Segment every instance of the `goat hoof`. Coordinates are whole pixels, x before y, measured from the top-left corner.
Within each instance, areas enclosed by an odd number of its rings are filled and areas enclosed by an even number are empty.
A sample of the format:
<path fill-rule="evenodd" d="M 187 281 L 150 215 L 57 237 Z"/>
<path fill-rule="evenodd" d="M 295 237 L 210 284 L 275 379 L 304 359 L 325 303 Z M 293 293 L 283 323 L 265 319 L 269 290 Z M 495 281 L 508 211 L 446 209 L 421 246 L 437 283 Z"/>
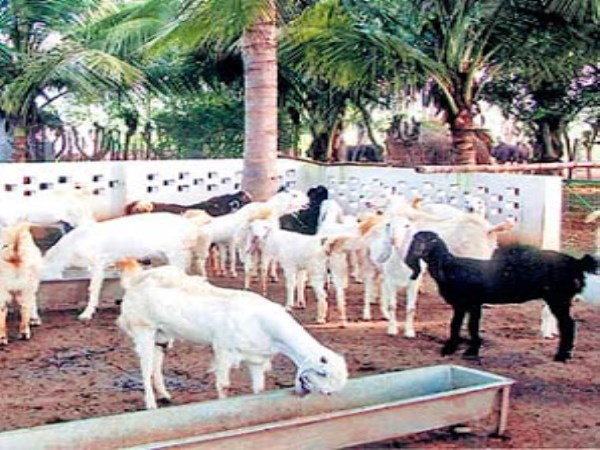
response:
<path fill-rule="evenodd" d="M 8 345 L 8 341 L 7 337 L 3 337 L 1 338 L 0 339 L 0 346 L 4 346 Z"/>
<path fill-rule="evenodd" d="M 167 406 L 173 404 L 173 402 L 171 398 L 163 397 L 158 399 L 157 398 L 157 403 L 162 406 Z"/>
<path fill-rule="evenodd" d="M 41 319 L 39 318 L 35 318 L 37 319 L 31 319 L 29 322 L 30 326 L 32 326 L 36 327 L 41 325 L 42 323 Z"/>
<path fill-rule="evenodd" d="M 406 330 L 403 337 L 411 339 L 416 337 L 416 334 L 414 330 Z"/>
<path fill-rule="evenodd" d="M 83 313 L 78 316 L 78 319 L 81 321 L 87 322 L 91 320 L 92 316 L 92 314 L 90 313 Z"/>
<path fill-rule="evenodd" d="M 571 352 L 559 352 L 561 353 L 557 353 L 554 357 L 554 361 L 559 362 L 566 362 L 570 359 L 572 359 L 572 355 Z"/>
<path fill-rule="evenodd" d="M 447 356 L 452 354 L 456 352 L 457 348 L 457 345 L 453 343 L 449 343 L 444 345 L 441 351 L 441 355 L 443 356 Z"/>
<path fill-rule="evenodd" d="M 30 340 L 31 338 L 31 334 L 29 333 L 20 333 L 20 337 L 19 335 L 20 340 Z"/>

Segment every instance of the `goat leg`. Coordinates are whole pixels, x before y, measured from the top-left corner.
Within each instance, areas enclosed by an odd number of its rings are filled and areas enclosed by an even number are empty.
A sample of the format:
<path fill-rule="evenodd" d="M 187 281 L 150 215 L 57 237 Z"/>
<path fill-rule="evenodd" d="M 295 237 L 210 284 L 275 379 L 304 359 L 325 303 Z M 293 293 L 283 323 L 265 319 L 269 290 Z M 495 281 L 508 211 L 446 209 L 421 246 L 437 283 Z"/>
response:
<path fill-rule="evenodd" d="M 36 327 L 41 325 L 42 321 L 39 315 L 39 313 L 37 303 L 35 296 L 35 294 L 33 294 L 34 296 L 32 306 L 31 304 L 30 318 L 29 322 L 31 326 Z"/>
<path fill-rule="evenodd" d="M 446 342 L 441 351 L 442 356 L 446 356 L 454 353 L 457 349 L 460 342 L 460 332 L 464 319 L 466 312 L 463 308 L 453 307 L 453 316 L 451 321 L 450 332 L 450 338 Z"/>
<path fill-rule="evenodd" d="M 7 314 L 8 310 L 7 301 L 0 300 L 0 346 L 4 346 L 8 344 L 7 330 L 6 323 Z"/>
<path fill-rule="evenodd" d="M 556 318 L 557 319 L 560 332 L 558 350 L 554 357 L 554 361 L 561 362 L 565 362 L 572 358 L 572 353 L 575 337 L 575 323 L 570 314 L 570 300 L 565 301 L 556 301 L 548 302 L 550 309 Z"/>
<path fill-rule="evenodd" d="M 20 325 L 19 329 L 20 335 L 20 339 L 24 340 L 28 340 L 31 338 L 30 319 L 31 311 L 30 300 L 31 296 L 29 294 L 29 297 L 25 294 L 21 292 L 17 297 L 17 302 L 19 303 L 20 311 Z M 32 299 L 35 301 L 35 298 Z"/>
<path fill-rule="evenodd" d="M 169 344 L 169 342 L 160 342 L 157 340 L 154 347 L 153 352 L 152 384 L 156 393 L 158 403 L 163 404 L 171 404 L 171 396 L 166 387 L 163 374 L 163 366 L 165 351 Z"/>
<path fill-rule="evenodd" d="M 481 346 L 482 342 L 479 334 L 481 314 L 481 305 L 472 307 L 469 311 L 469 318 L 468 325 L 470 337 L 470 342 L 468 347 L 463 356 L 464 359 L 477 359 L 479 356 L 479 350 Z"/>

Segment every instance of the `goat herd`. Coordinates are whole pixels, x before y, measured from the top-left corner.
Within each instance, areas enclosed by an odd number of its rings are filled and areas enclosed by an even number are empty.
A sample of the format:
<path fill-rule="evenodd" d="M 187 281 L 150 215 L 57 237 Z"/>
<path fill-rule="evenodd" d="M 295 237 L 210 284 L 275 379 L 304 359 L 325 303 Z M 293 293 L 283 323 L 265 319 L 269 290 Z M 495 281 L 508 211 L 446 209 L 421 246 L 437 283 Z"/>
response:
<path fill-rule="evenodd" d="M 9 305 L 14 299 L 20 310 L 20 338 L 31 339 L 30 325 L 40 325 L 36 294 L 41 280 L 61 278 L 66 267 L 85 267 L 91 274 L 87 306 L 78 318 L 89 321 L 96 311 L 105 268 L 112 265 L 120 269 L 124 293 L 117 325 L 131 337 L 140 360 L 147 409 L 157 408 L 157 400 L 170 400 L 162 374 L 164 351 L 177 339 L 211 345 L 218 397 L 227 396 L 230 369 L 243 362 L 248 368 L 254 393 L 264 390 L 265 374 L 275 353 L 285 354 L 296 364 L 295 392 L 301 395 L 312 391 L 328 394 L 342 389 L 349 375 L 344 358 L 316 341 L 288 312 L 306 306 L 305 286 L 310 284 L 317 302 L 316 323 L 324 323 L 335 315 L 328 310 L 327 286 L 333 286 L 340 325 L 347 325 L 345 293 L 350 277 L 364 286 L 363 320 L 371 320 L 371 306 L 379 300 L 380 311 L 387 321 L 387 334 L 397 335 L 396 291 L 406 290 L 405 337 L 415 338 L 416 303 L 423 275 L 427 270 L 437 285 L 439 293 L 453 309 L 449 338 L 442 349 L 443 356 L 455 353 L 460 343 L 460 330 L 467 315 L 470 338 L 464 357 L 477 358 L 481 344 L 479 330 L 482 304 L 520 303 L 542 298 L 557 321 L 560 339 L 555 361 L 566 361 L 572 357 L 576 327 L 570 313 L 571 301 L 576 295 L 597 302 L 598 261 L 588 254 L 581 258 L 518 244 L 499 245 L 499 235 L 516 227 L 510 219 L 493 225 L 485 217 L 485 204 L 478 198 L 467 199 L 467 211 L 446 204 L 428 203 L 391 193 L 379 193 L 378 208 L 366 208 L 357 216 L 347 214 L 324 186 L 315 186 L 305 192 L 282 189 L 267 201 L 252 201 L 246 192 L 223 195 L 195 205 L 180 205 L 140 201 L 127 205 L 124 216 L 99 222 L 95 221 L 88 194 L 83 190 L 46 192 L 34 202 L 21 202 L 1 217 L 0 300 L 0 346 L 8 343 L 6 320 Z M 42 255 L 30 231 L 30 225 L 45 226 L 63 224 L 65 234 Z M 208 275 L 238 275 L 239 266 L 243 268 L 245 290 L 216 287 L 208 279 Z M 276 280 L 282 272 L 287 296 L 284 307 L 266 298 L 269 279 Z M 546 324 L 542 333 L 553 332 Z"/>

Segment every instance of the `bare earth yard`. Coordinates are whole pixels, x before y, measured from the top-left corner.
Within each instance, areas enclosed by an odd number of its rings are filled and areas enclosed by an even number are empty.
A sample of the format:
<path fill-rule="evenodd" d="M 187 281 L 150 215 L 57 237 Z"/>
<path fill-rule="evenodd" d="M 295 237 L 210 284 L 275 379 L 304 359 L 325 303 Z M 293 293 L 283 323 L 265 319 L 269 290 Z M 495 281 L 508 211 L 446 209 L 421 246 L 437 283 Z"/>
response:
<path fill-rule="evenodd" d="M 578 331 L 574 359 L 566 364 L 551 361 L 558 342 L 539 338 L 539 319 L 542 302 L 531 302 L 525 305 L 493 307 L 484 309 L 482 359 L 477 362 L 461 360 L 460 353 L 451 357 L 440 357 L 439 352 L 447 334 L 450 309 L 437 294 L 433 284 L 429 283 L 419 301 L 417 339 L 386 336 L 384 321 L 362 322 L 358 320 L 362 298 L 362 285 L 352 284 L 349 290 L 349 315 L 353 320 L 349 327 L 342 329 L 337 326 L 335 312 L 331 311 L 331 323 L 324 326 L 314 325 L 315 308 L 311 292 L 308 310 L 293 313 L 320 341 L 346 356 L 352 377 L 446 363 L 455 363 L 488 371 L 514 379 L 508 425 L 508 435 L 503 438 L 491 437 L 488 423 L 472 424 L 471 433 L 457 434 L 448 428 L 402 438 L 389 442 L 368 444 L 368 448 L 416 447 L 421 448 L 481 448 L 600 447 L 600 310 L 578 303 L 573 309 Z M 143 400 L 137 360 L 129 341 L 115 326 L 118 309 L 111 305 L 104 309 L 87 325 L 76 320 L 77 311 L 49 311 L 43 314 L 44 323 L 29 342 L 13 341 L 0 352 L 0 431 L 143 409 Z M 166 358 L 166 374 L 176 405 L 216 398 L 212 374 L 208 373 L 210 353 L 208 349 L 179 342 Z M 277 356 L 268 379 L 268 390 L 289 387 L 293 384 L 294 365 L 287 358 Z M 588 251 L 593 249 L 593 228 L 580 223 L 580 216 L 566 223 L 563 241 L 573 242 Z M 247 377 L 243 371 L 235 371 L 233 395 L 250 392 Z M 270 286 L 269 297 L 278 302 L 284 301 L 282 283 Z M 221 278 L 213 280 L 219 285 L 239 287 L 242 281 Z M 398 314 L 402 319 L 404 312 L 403 297 L 400 297 Z M 11 323 L 12 336 L 16 334 L 14 319 Z"/>

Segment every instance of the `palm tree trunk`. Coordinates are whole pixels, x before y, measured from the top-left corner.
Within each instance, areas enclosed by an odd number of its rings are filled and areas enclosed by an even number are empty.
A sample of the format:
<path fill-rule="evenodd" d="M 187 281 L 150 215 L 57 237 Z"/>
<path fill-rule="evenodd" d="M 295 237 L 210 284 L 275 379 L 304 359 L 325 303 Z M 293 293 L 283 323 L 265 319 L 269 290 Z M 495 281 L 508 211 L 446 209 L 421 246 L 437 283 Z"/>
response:
<path fill-rule="evenodd" d="M 272 196 L 278 188 L 277 159 L 278 118 L 277 113 L 277 46 L 275 14 L 275 5 L 273 0 L 268 0 L 270 11 L 263 13 L 256 23 L 245 31 L 242 43 L 242 51 L 244 63 L 245 93 L 245 123 L 244 164 L 242 186 L 255 200 L 264 200 Z"/>
<path fill-rule="evenodd" d="M 537 126 L 536 135 L 537 146 L 539 150 L 536 159 L 541 162 L 553 162 L 560 161 L 563 156 L 564 152 L 562 137 L 565 128 L 560 120 L 550 120 L 546 119 L 535 122 Z"/>
<path fill-rule="evenodd" d="M 28 147 L 27 142 L 27 129 L 24 125 L 19 125 L 15 127 L 13 137 L 13 151 L 11 157 L 12 162 L 26 162 L 27 158 L 27 151 Z"/>
<path fill-rule="evenodd" d="M 473 128 L 473 119 L 471 111 L 467 109 L 463 109 L 450 121 L 452 141 L 453 162 L 459 165 L 476 164 L 476 159 L 475 134 Z"/>

